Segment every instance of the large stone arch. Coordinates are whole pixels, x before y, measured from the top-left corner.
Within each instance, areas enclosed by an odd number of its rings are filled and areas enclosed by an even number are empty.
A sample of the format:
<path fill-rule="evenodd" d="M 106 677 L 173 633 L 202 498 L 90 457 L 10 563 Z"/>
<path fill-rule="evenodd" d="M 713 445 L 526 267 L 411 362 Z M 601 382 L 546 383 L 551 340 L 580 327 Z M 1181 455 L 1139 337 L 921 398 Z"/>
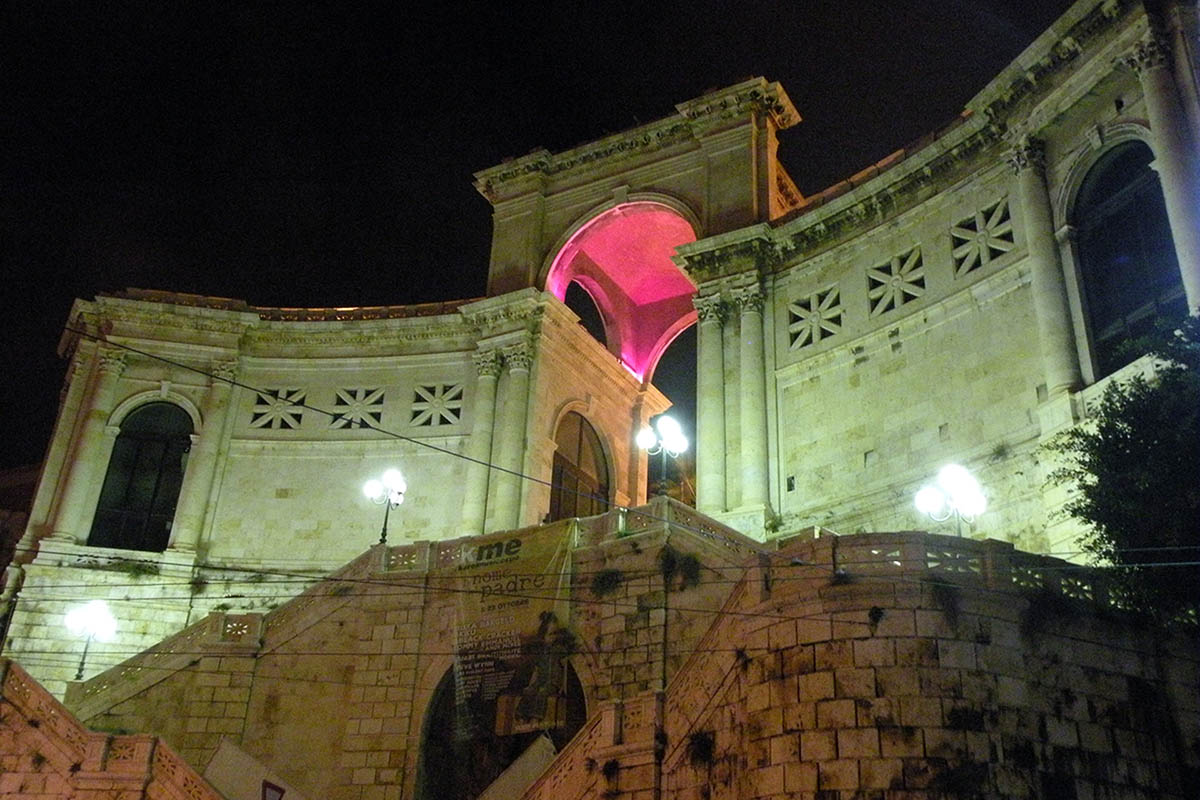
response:
<path fill-rule="evenodd" d="M 1154 152 L 1154 143 L 1148 126 L 1142 121 L 1127 121 L 1104 126 L 1101 132 L 1101 143 L 1094 145 L 1090 142 L 1071 156 L 1063 180 L 1054 195 L 1053 211 L 1056 229 L 1071 224 L 1071 217 L 1079 191 L 1088 173 L 1110 150 L 1126 142 L 1139 141 L 1147 145 Z"/>
<path fill-rule="evenodd" d="M 572 281 L 589 293 L 600 312 L 609 348 L 632 374 L 642 380 L 647 380 L 662 352 L 679 332 L 697 320 L 692 301 L 694 285 L 672 260 L 676 247 L 696 240 L 699 233 L 698 222 L 682 203 L 672 202 L 660 195 L 640 195 L 593 210 L 570 226 L 546 259 L 538 279 L 542 287 L 562 301 Z"/>

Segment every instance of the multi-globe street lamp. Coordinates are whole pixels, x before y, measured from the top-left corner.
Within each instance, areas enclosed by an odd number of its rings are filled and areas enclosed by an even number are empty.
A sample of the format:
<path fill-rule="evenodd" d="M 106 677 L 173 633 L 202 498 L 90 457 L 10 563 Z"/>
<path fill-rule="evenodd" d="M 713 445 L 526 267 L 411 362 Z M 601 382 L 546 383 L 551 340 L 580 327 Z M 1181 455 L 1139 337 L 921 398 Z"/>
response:
<path fill-rule="evenodd" d="M 986 510 L 987 502 L 979 483 L 966 468 L 956 464 L 951 464 L 943 467 L 938 473 L 935 483 L 923 486 L 915 495 L 914 502 L 917 509 L 935 521 L 942 522 L 953 516 L 956 522 L 956 534 L 961 537 L 961 524 L 965 520 L 969 525 Z"/>
<path fill-rule="evenodd" d="M 680 425 L 674 418 L 666 415 L 660 415 L 652 428 L 646 426 L 638 432 L 635 439 L 636 445 L 650 456 L 661 454 L 661 479 L 658 494 L 666 494 L 667 457 L 676 458 L 688 449 L 689 442 Z"/>
<path fill-rule="evenodd" d="M 379 479 L 368 480 L 363 487 L 363 494 L 377 505 L 384 505 L 385 509 L 379 544 L 386 544 L 388 518 L 391 510 L 402 504 L 407 488 L 407 482 L 399 470 L 393 468 L 385 471 Z"/>
<path fill-rule="evenodd" d="M 72 609 L 65 615 L 65 624 L 72 634 L 85 637 L 84 646 L 74 680 L 82 680 L 89 648 L 93 640 L 104 642 L 111 641 L 116 631 L 116 621 L 105 602 L 97 599 Z"/>

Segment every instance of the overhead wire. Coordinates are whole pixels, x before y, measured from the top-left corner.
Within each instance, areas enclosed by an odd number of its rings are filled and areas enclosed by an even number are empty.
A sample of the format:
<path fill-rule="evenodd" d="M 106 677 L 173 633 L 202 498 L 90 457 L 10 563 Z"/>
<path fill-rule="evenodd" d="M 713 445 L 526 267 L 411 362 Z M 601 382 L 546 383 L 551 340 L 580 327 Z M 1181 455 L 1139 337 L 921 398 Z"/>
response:
<path fill-rule="evenodd" d="M 257 584 L 266 587 L 283 583 L 314 584 L 323 581 L 359 583 L 405 589 L 404 596 L 430 588 L 440 592 L 464 592 L 473 595 L 481 590 L 455 587 L 429 587 L 424 584 L 407 584 L 391 579 L 384 580 L 355 578 L 333 575 L 298 574 L 279 570 L 211 565 L 202 567 L 207 572 L 226 570 L 231 573 L 270 576 L 272 580 L 226 579 L 227 583 Z M 473 463 L 529 481 L 584 497 L 607 500 L 592 495 L 461 453 L 412 437 L 389 430 L 370 421 L 356 427 L 372 430 L 383 435 Z M 108 341 L 99 336 L 67 326 L 68 331 L 92 340 L 105 343 L 150 358 L 263 395 L 269 395 L 269 391 L 180 362 L 121 343 Z M 674 606 L 672 610 L 681 612 L 753 617 L 783 620 L 814 619 L 832 619 L 832 614 L 828 612 L 807 615 L 767 614 L 760 611 L 751 612 L 725 608 L 694 608 Z M 640 515 L 654 522 L 664 523 L 672 527 L 712 536 L 712 531 L 702 531 L 677 520 L 661 517 L 640 509 L 617 506 L 617 510 Z M 1064 564 L 1058 565 L 1032 564 L 1028 566 L 1044 571 L 1092 570 L 1110 568 L 1125 568 L 1119 565 L 1086 565 Z M 143 588 L 154 585 L 160 586 L 183 585 L 192 581 L 147 583 L 138 579 L 125 584 L 104 583 L 104 588 Z M 773 558 L 786 558 L 786 554 L 757 547 L 749 543 L 722 537 L 756 554 Z M 612 607 L 638 607 L 636 602 L 624 603 L 608 598 L 576 598 L 574 602 L 597 603 Z M 1141 568 L 1164 568 L 1200 565 L 1200 561 L 1164 561 L 1136 565 Z M 329 411 L 301 400 L 290 404 L 335 419 L 344 417 L 343 413 Z M 551 596 L 508 592 L 491 592 L 493 596 L 517 599 L 555 599 Z M 1177 551 L 1197 548 L 1164 546 L 1143 548 L 1122 548 L 1124 552 Z M 801 576 L 773 576 L 773 582 L 796 580 L 829 581 L 827 575 Z M 148 600 L 195 600 L 195 592 L 185 596 L 173 597 L 160 595 L 148 598 L 128 598 L 132 602 Z M 905 578 L 901 576 L 856 576 L 857 579 L 900 580 L 928 582 L 927 579 Z M 748 567 L 733 565 L 704 565 L 720 575 L 722 570 L 739 570 L 745 572 Z M 110 562 L 116 560 L 137 563 L 158 564 L 151 560 L 106 556 L 105 561 Z M 219 599 L 255 599 L 269 596 L 265 594 L 239 596 L 227 594 Z M 97 588 L 95 584 L 60 584 L 53 588 L 73 588 L 77 587 Z M 35 593 L 36 599 L 69 601 L 77 598 L 61 598 Z M 716 582 L 735 584 L 746 580 L 744 576 Z M 632 573 L 641 577 L 655 574 L 656 570 L 649 569 Z M 454 652 L 440 653 L 423 649 L 423 655 L 454 655 Z M 839 564 L 841 568 L 853 567 L 856 563 L 840 559 Z M 78 552 L 58 552 L 65 557 L 78 556 Z M 272 651 L 270 655 L 290 655 L 290 651 Z M 38 657 L 36 651 L 22 651 L 22 655 Z M 440 576 L 426 574 L 424 580 L 438 580 Z M 54 555 L 54 550 L 39 549 L 38 552 Z M 588 574 L 599 574 L 599 570 L 594 573 L 575 573 L 576 577 Z M 1068 555 L 1079 555 L 1083 551 L 1069 551 Z M 714 648 L 710 652 L 724 652 L 728 650 Z M 103 565 L 97 564 L 91 568 L 104 569 Z M 177 654 L 187 654 L 187 651 L 173 651 Z M 878 559 L 871 559 L 868 563 L 878 563 Z M 130 651 L 135 655 L 146 651 Z M 798 566 L 819 566 L 806 563 Z M 93 565 L 66 565 L 86 567 Z M 686 652 L 701 652 L 696 649 Z M 320 654 L 331 654 L 326 650 Z"/>

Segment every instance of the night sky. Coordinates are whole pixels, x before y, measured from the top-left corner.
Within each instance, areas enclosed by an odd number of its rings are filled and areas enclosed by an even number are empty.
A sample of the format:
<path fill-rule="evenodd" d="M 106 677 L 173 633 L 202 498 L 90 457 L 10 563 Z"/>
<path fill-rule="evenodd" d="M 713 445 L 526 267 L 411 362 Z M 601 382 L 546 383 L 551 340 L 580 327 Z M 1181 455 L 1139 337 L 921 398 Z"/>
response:
<path fill-rule="evenodd" d="M 255 305 L 319 306 L 397 304 L 483 295 L 490 233 L 490 207 L 472 188 L 472 173 L 541 146 L 556 151 L 671 114 L 676 103 L 758 74 L 783 83 L 805 122 L 783 134 L 780 157 L 804 194 L 816 192 L 942 125 L 1066 8 L 1066 0 L 795 0 L 791 2 L 660 2 L 455 5 L 328 3 L 161 4 L 10 2 L 0 12 L 0 250 L 7 342 L 2 352 L 0 468 L 39 461 L 49 435 L 65 365 L 54 353 L 72 299 L 132 286 L 241 298 Z"/>

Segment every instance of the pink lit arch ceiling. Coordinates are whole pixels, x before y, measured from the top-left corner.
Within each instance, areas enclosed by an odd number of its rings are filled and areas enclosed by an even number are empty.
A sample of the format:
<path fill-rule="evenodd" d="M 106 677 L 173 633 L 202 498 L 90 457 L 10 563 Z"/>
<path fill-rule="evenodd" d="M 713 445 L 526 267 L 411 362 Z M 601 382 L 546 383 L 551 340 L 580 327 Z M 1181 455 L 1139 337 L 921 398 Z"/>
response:
<path fill-rule="evenodd" d="M 562 301 L 571 282 L 576 281 L 593 298 L 603 318 L 608 346 L 639 380 L 649 380 L 660 355 L 675 337 L 698 318 L 692 303 L 694 285 L 670 260 L 677 246 L 697 239 L 691 224 L 668 206 L 651 202 L 631 202 L 614 207 L 591 220 L 574 233 L 554 259 L 546 278 L 546 289 Z"/>

